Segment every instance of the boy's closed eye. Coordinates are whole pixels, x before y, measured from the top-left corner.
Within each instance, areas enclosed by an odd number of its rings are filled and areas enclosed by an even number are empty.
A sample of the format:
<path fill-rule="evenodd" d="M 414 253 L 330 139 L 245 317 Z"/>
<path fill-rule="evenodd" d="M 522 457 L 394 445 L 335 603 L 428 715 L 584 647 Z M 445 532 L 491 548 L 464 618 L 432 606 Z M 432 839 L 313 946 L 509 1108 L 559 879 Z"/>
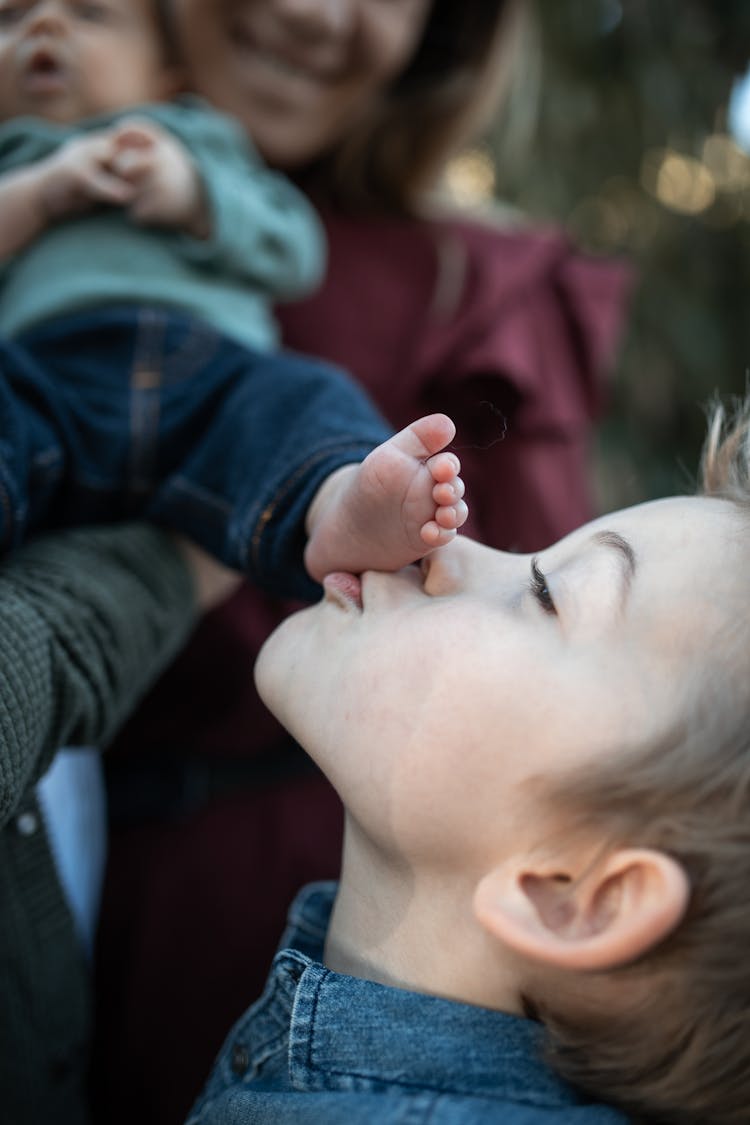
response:
<path fill-rule="evenodd" d="M 539 567 L 536 557 L 531 559 L 531 574 L 529 586 L 532 594 L 539 605 L 545 613 L 556 615 L 557 611 L 554 601 L 550 592 L 546 576 Z"/>

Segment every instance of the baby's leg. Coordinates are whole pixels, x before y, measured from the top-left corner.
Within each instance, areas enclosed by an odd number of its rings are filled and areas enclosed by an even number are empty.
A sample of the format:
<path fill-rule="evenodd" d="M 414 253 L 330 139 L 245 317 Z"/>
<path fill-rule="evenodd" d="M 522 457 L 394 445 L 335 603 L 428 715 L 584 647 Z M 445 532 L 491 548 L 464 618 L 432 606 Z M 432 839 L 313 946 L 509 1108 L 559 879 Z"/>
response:
<path fill-rule="evenodd" d="M 328 476 L 314 497 L 307 516 L 308 541 L 304 561 L 311 576 L 319 581 L 331 571 L 397 570 L 450 541 L 467 517 L 458 457 L 443 450 L 456 433 L 453 423 L 446 415 L 436 414 L 421 418 L 373 450 L 361 464 L 347 465 Z"/>
<path fill-rule="evenodd" d="M 53 380 L 28 349 L 12 342 L 0 341 L 0 555 L 19 546 L 28 536 L 31 529 L 39 531 L 53 521 L 55 526 L 71 526 L 78 521 L 68 513 L 59 511 L 56 505 L 70 455 L 70 445 L 65 443 L 66 434 L 70 432 L 70 420 L 65 398 L 55 386 Z"/>

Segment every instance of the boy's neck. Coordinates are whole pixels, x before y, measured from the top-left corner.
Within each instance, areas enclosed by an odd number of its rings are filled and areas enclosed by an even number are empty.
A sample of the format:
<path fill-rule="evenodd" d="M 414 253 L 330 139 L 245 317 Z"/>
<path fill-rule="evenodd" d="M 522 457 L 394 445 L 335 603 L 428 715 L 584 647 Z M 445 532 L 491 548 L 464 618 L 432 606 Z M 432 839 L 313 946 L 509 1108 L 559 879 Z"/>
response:
<path fill-rule="evenodd" d="M 521 1010 L 517 973 L 513 960 L 478 925 L 471 910 L 474 881 L 457 873 L 419 871 L 390 860 L 374 847 L 347 817 L 340 884 L 325 945 L 324 962 L 331 970 L 392 986 L 519 1014 Z"/>

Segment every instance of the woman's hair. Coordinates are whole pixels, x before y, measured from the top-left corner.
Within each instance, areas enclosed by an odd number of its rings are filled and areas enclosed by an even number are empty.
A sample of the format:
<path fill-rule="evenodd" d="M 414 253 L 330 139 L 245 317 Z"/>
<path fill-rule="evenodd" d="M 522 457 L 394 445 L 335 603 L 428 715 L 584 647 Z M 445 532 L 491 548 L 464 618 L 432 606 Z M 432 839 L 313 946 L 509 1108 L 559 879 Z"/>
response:
<path fill-rule="evenodd" d="M 660 743 L 597 770 L 593 776 L 575 776 L 551 796 L 558 809 L 561 796 L 579 829 L 591 829 L 614 845 L 655 847 L 678 859 L 689 877 L 691 891 L 688 912 L 673 934 L 636 962 L 589 981 L 588 1004 L 572 1014 L 553 1002 L 537 1008 L 550 1032 L 552 1066 L 576 1085 L 623 1108 L 638 1120 L 668 1125 L 745 1125 L 750 1119 L 750 707 L 750 600 L 739 597 L 732 621 L 726 622 L 708 649 L 700 678 L 685 687 L 686 712 L 680 725 Z M 700 495 L 732 501 L 745 517 L 750 562 L 750 399 L 728 414 L 720 407 L 714 407 L 703 455 Z M 601 988 L 616 986 L 618 1002 L 601 1005 Z"/>
<path fill-rule="evenodd" d="M 152 0 L 152 10 L 157 31 L 162 45 L 164 60 L 168 65 L 174 65 L 178 63 L 179 55 L 177 44 L 176 30 L 174 24 L 174 14 L 169 0 Z"/>
<path fill-rule="evenodd" d="M 312 185 L 349 211 L 374 210 L 407 213 L 415 209 L 426 190 L 433 187 L 449 156 L 484 125 L 511 85 L 514 66 L 518 66 L 529 17 L 529 0 L 434 0 L 423 36 L 407 68 L 385 89 L 367 117 L 344 141 L 307 171 Z"/>

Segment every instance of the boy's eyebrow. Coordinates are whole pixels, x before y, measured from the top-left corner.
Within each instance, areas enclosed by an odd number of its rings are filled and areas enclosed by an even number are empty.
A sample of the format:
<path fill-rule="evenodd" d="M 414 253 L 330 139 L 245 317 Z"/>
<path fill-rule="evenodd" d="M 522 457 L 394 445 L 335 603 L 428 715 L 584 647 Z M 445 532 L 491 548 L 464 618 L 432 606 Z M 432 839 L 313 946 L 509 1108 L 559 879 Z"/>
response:
<path fill-rule="evenodd" d="M 629 541 L 616 531 L 606 529 L 595 533 L 592 539 L 594 543 L 613 549 L 620 553 L 621 557 L 624 562 L 625 595 L 626 597 L 636 573 L 637 565 L 635 552 Z"/>

